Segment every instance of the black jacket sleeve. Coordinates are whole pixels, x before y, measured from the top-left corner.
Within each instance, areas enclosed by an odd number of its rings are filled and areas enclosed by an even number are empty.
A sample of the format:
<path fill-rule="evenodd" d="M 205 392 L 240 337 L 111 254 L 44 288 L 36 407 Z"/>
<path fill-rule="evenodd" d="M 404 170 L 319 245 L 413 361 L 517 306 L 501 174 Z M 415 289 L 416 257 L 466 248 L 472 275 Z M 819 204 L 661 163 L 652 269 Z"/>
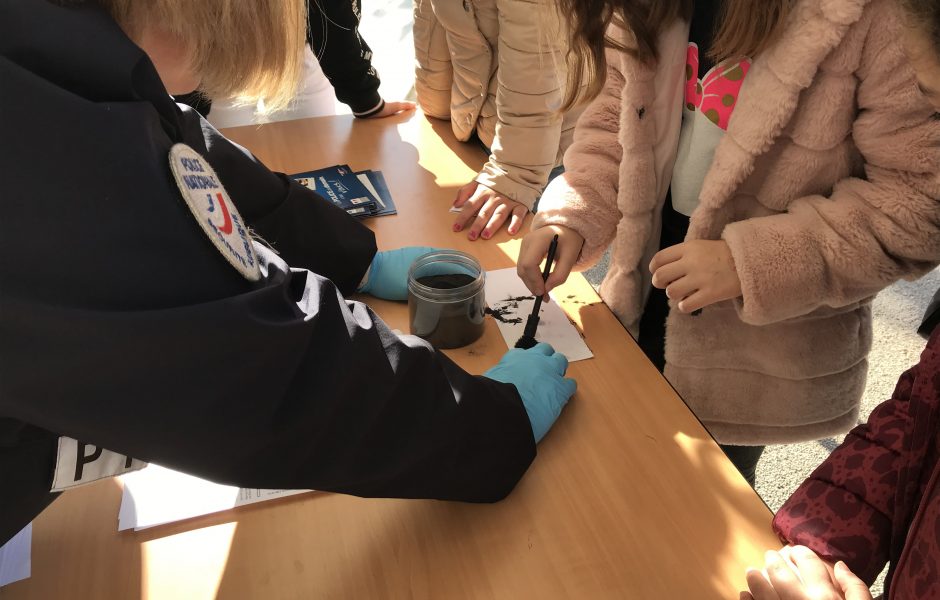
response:
<path fill-rule="evenodd" d="M 335 89 L 337 99 L 348 105 L 356 117 L 367 117 L 381 110 L 385 105 L 378 91 L 380 80 L 371 63 L 372 51 L 358 31 L 361 15 L 359 0 L 308 0 L 309 19 L 308 41 L 325 74 Z"/>
<path fill-rule="evenodd" d="M 184 141 L 206 157 L 215 170 L 239 211 L 252 231 L 293 267 L 304 268 L 332 280 L 344 295 L 355 292 L 376 251 L 374 236 L 370 230 L 330 202 L 285 175 L 271 172 L 245 149 L 228 140 L 194 110 L 181 105 L 181 131 Z"/>
<path fill-rule="evenodd" d="M 248 487 L 314 489 L 368 496 L 494 501 L 508 493 L 536 455 L 526 412 L 514 387 L 466 373 L 420 339 L 391 332 L 365 305 L 346 300 L 339 289 L 361 275 L 374 250 L 374 240 L 344 212 L 275 175 L 214 133 L 198 133 L 163 90 L 149 61 L 96 8 L 61 8 L 49 3 L 0 0 L 0 134 L 4 140 L 0 175 L 0 423 L 9 434 L 0 443 L 1 509 L 22 498 L 34 498 L 37 513 L 48 500 L 50 434 L 63 435 L 220 482 Z M 181 198 L 168 164 L 169 147 L 184 140 L 206 155 L 247 221 L 279 248 L 282 258 L 256 242 L 263 277 L 254 283 L 243 278 L 210 243 Z M 38 439 L 38 447 L 11 472 L 2 463 Z M 0 509 L 0 532 L 14 530 Z M 17 477 L 27 467 L 46 472 Z M 291 269 L 282 256 L 305 267 Z"/>

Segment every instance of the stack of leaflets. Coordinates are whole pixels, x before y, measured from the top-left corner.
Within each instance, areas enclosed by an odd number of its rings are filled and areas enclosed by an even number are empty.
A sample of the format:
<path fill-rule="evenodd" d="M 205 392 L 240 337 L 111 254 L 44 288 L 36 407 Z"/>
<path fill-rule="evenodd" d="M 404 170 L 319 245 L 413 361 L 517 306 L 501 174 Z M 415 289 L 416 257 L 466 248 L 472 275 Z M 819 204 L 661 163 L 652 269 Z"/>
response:
<path fill-rule="evenodd" d="M 350 215 L 361 218 L 396 214 L 397 212 L 384 178 L 381 172 L 371 170 L 355 172 L 347 165 L 337 165 L 327 168 L 291 175 L 293 179 L 327 199 L 346 211 Z"/>

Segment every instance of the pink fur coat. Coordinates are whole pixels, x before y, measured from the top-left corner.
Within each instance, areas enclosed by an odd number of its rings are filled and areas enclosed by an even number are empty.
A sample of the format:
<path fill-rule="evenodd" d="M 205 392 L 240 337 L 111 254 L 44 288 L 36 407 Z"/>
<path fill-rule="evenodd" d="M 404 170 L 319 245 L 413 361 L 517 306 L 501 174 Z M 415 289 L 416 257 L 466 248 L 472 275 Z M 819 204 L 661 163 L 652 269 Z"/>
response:
<path fill-rule="evenodd" d="M 718 146 L 691 221 L 688 239 L 724 239 L 731 249 L 744 294 L 740 299 L 712 305 L 696 318 L 673 311 L 666 325 L 666 377 L 720 443 L 750 445 L 811 440 L 848 430 L 856 422 L 872 336 L 870 304 L 872 296 L 898 278 L 921 276 L 940 260 L 940 125 L 918 89 L 899 42 L 901 26 L 895 0 L 799 0 L 779 40 L 754 60 L 724 138 Z M 586 240 L 578 266 L 589 267 L 610 246 L 612 265 L 601 287 L 602 298 L 634 335 L 650 288 L 648 266 L 659 240 L 659 217 L 670 180 L 678 138 L 687 24 L 677 24 L 661 36 L 659 62 L 650 68 L 626 54 L 609 51 L 607 82 L 601 95 L 590 104 L 577 125 L 574 143 L 565 156 L 566 173 L 545 190 L 533 227 L 558 224 L 576 229 Z"/>

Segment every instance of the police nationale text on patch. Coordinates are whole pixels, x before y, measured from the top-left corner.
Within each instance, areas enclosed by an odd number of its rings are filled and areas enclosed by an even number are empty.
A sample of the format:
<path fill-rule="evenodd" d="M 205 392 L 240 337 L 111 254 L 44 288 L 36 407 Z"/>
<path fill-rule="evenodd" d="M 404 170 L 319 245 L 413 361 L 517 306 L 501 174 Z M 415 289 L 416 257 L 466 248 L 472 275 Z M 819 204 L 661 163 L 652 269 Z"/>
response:
<path fill-rule="evenodd" d="M 170 166 L 177 184 L 188 207 L 209 239 L 227 260 L 246 278 L 252 281 L 260 280 L 260 268 L 247 227 L 213 169 L 202 156 L 185 144 L 175 144 L 171 149 L 169 155 Z"/>

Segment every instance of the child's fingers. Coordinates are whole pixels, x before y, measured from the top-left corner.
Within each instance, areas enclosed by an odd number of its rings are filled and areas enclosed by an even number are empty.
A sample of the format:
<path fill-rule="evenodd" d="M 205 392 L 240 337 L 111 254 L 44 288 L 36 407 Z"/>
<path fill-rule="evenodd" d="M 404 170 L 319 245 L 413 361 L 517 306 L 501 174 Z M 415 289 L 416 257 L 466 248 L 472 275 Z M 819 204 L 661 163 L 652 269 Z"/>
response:
<path fill-rule="evenodd" d="M 766 554 L 766 569 L 769 580 L 778 596 L 782 599 L 787 600 L 798 597 L 797 595 L 801 589 L 802 583 L 799 576 L 792 566 L 778 553 L 774 551 L 768 551 Z"/>
<path fill-rule="evenodd" d="M 471 182 L 459 188 L 453 205 L 454 207 L 459 208 L 463 206 L 474 194 L 477 190 L 479 184 L 475 181 L 471 181 Z"/>
<path fill-rule="evenodd" d="M 682 256 L 684 248 L 684 244 L 678 244 L 659 251 L 653 258 L 649 266 L 649 269 L 652 274 L 664 265 L 680 259 Z"/>
<path fill-rule="evenodd" d="M 486 201 L 486 193 L 481 193 L 479 189 L 463 206 L 461 211 L 457 216 L 455 220 L 454 227 L 454 231 L 461 231 L 471 224 L 478 214 L 482 206 Z"/>
<path fill-rule="evenodd" d="M 499 202 L 495 208 L 492 216 L 480 235 L 484 239 L 489 239 L 496 233 L 506 220 L 511 213 L 511 208 L 506 202 Z"/>
<path fill-rule="evenodd" d="M 520 205 L 513 208 L 508 231 L 509 234 L 514 235 L 519 232 L 526 217 L 529 211 L 524 205 Z"/>
<path fill-rule="evenodd" d="M 827 584 L 831 585 L 832 581 L 828 569 L 823 561 L 811 550 L 804 546 L 797 545 L 789 549 L 789 557 L 791 561 L 797 568 L 799 575 L 805 584 L 809 586 L 813 586 L 821 584 Z"/>
<path fill-rule="evenodd" d="M 581 248 L 571 244 L 569 239 L 569 243 L 565 244 L 559 243 L 556 253 L 555 262 L 551 272 L 545 283 L 545 292 L 546 294 L 559 285 L 563 284 L 567 279 L 580 253 Z"/>
<path fill-rule="evenodd" d="M 872 598 L 870 591 L 866 584 L 851 571 L 844 562 L 838 561 L 835 566 L 834 573 L 837 582 L 841 589 L 846 600 L 871 600 Z"/>
<path fill-rule="evenodd" d="M 680 298 L 676 304 L 676 308 L 683 313 L 691 313 L 704 307 L 710 305 L 712 301 L 707 293 L 701 290 L 697 290 L 684 298 Z"/>
<path fill-rule="evenodd" d="M 686 275 L 686 270 L 681 261 L 675 261 L 663 265 L 653 272 L 652 281 L 652 285 L 660 289 L 664 289 L 672 283 Z"/>
<path fill-rule="evenodd" d="M 693 295 L 698 291 L 698 286 L 689 275 L 678 279 L 669 284 L 665 289 L 667 297 L 680 302 Z"/>
<path fill-rule="evenodd" d="M 469 240 L 474 241 L 478 238 L 481 232 L 493 216 L 497 205 L 496 196 L 488 195 L 482 196 L 485 200 L 477 212 L 476 217 L 470 225 L 467 235 Z M 464 212 L 467 212 L 465 207 Z"/>
<path fill-rule="evenodd" d="M 755 600 L 780 600 L 779 596 L 772 585 L 761 571 L 752 568 L 747 570 L 746 575 L 746 580 L 750 594 Z"/>
<path fill-rule="evenodd" d="M 517 259 L 517 274 L 531 292 L 536 296 L 545 294 L 545 284 L 542 279 L 541 266 L 542 259 L 546 257 L 549 246 L 554 233 L 550 228 L 543 228 L 532 232 L 523 239 Z"/>

